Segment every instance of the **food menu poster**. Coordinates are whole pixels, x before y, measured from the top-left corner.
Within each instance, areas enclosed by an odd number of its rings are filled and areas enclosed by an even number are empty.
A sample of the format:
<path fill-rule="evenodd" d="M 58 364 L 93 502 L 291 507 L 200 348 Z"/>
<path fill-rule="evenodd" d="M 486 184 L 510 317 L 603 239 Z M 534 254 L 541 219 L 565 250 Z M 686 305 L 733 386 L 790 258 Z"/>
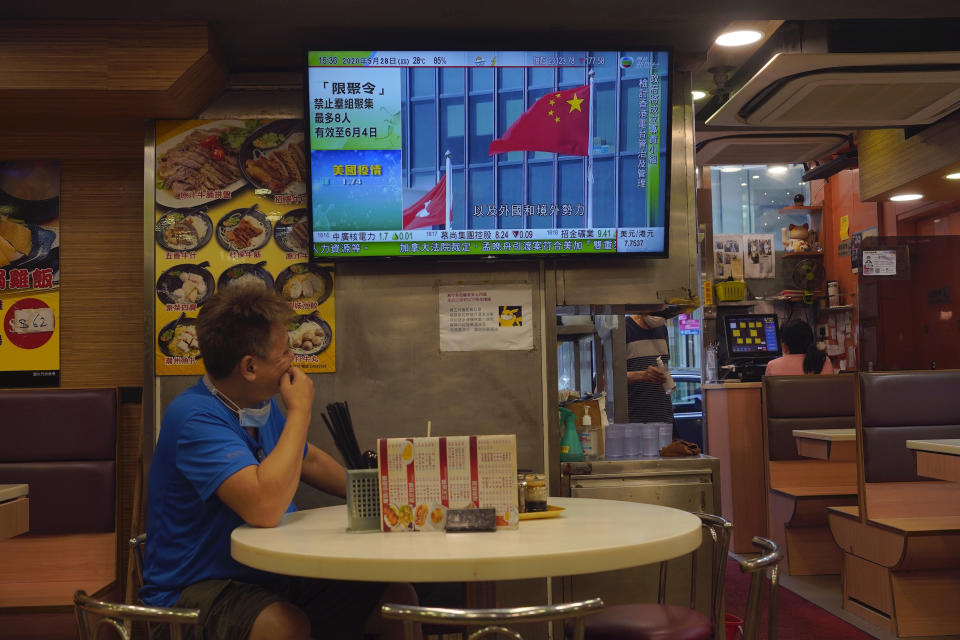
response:
<path fill-rule="evenodd" d="M 295 365 L 310 373 L 335 372 L 334 276 L 332 264 L 311 263 L 308 259 L 311 220 L 306 203 L 305 124 L 302 119 L 159 120 L 156 124 L 155 217 L 155 375 L 188 375 L 204 373 L 195 322 L 202 305 L 217 291 L 230 287 L 252 286 L 273 289 L 287 301 L 295 315 L 287 326 Z"/>
<path fill-rule="evenodd" d="M 381 530 L 387 532 L 428 531 L 444 531 L 446 523 L 448 509 L 481 508 L 495 508 L 497 527 L 517 528 L 519 521 L 517 478 L 516 436 L 500 435 L 398 438 L 382 438 L 378 440 L 379 486 L 381 506 Z"/>
<path fill-rule="evenodd" d="M 47 387 L 60 385 L 60 347 L 59 244 L 60 232 L 59 219 L 60 169 L 57 161 L 43 160 L 0 162 L 0 323 L 0 387 Z"/>

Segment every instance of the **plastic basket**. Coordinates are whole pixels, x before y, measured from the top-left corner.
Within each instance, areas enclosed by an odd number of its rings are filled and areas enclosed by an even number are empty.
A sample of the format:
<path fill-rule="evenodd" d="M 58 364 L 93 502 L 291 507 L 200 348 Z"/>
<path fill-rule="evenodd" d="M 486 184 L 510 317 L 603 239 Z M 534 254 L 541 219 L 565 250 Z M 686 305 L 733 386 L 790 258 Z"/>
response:
<path fill-rule="evenodd" d="M 744 299 L 746 288 L 745 283 L 741 281 L 728 281 L 715 284 L 716 297 L 718 302 L 733 301 L 739 301 Z"/>
<path fill-rule="evenodd" d="M 380 529 L 380 503 L 378 469 L 347 469 L 346 497 L 349 531 L 368 531 Z"/>

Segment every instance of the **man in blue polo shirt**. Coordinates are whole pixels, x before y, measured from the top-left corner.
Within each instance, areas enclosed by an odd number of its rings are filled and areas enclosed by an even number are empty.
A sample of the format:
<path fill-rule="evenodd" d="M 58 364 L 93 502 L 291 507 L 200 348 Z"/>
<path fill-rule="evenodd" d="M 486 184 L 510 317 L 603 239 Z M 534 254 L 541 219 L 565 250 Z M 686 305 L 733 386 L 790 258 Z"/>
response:
<path fill-rule="evenodd" d="M 198 315 L 197 334 L 207 375 L 182 393 L 167 407 L 151 467 L 148 488 L 147 539 L 142 600 L 147 604 L 201 609 L 202 627 L 191 629 L 196 638 L 259 639 L 361 638 L 365 633 L 390 638 L 402 638 L 402 626 L 380 619 L 378 604 L 386 602 L 417 603 L 412 586 L 300 579 L 259 571 L 236 562 L 230 555 L 230 532 L 239 525 L 275 527 L 286 512 L 296 510 L 292 500 L 300 481 L 337 496 L 345 496 L 345 470 L 335 459 L 306 441 L 313 406 L 314 384 L 292 361 L 285 324 L 291 313 L 288 304 L 271 291 L 252 286 L 229 288 L 210 297 Z M 286 417 L 272 397 L 279 392 L 285 403 Z"/>

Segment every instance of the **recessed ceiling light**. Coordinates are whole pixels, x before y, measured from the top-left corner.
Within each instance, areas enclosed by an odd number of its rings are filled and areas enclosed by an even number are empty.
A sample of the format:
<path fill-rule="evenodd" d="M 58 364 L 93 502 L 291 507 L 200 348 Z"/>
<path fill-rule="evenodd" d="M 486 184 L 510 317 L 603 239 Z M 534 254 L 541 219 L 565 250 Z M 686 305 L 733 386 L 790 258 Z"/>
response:
<path fill-rule="evenodd" d="M 954 173 L 948 174 L 944 177 L 949 180 L 960 180 L 960 172 L 956 172 L 958 173 Z"/>
<path fill-rule="evenodd" d="M 760 176 L 758 175 L 754 175 L 750 177 L 752 177 L 752 179 L 759 179 Z"/>
<path fill-rule="evenodd" d="M 776 166 L 771 166 L 766 169 L 769 174 L 777 175 L 782 174 L 787 172 L 787 167 L 782 165 L 774 165 Z"/>
<path fill-rule="evenodd" d="M 741 167 L 731 166 L 726 166 L 721 168 L 721 172 L 728 173 L 733 173 L 741 171 L 742 169 Z"/>
<path fill-rule="evenodd" d="M 740 182 L 740 186 L 744 187 L 748 185 L 747 184 L 746 182 L 742 182 L 741 184 Z"/>
<path fill-rule="evenodd" d="M 707 95 L 706 92 L 698 90 L 693 90 L 692 92 L 691 90 L 692 97 L 694 101 L 704 98 Z"/>
<path fill-rule="evenodd" d="M 761 32 L 753 30 L 743 30 L 724 33 L 716 38 L 715 43 L 720 46 L 731 47 L 742 46 L 756 42 L 764 36 Z"/>
<path fill-rule="evenodd" d="M 921 199 L 923 198 L 922 194 L 901 194 L 890 197 L 890 200 L 896 202 L 911 201 Z"/>

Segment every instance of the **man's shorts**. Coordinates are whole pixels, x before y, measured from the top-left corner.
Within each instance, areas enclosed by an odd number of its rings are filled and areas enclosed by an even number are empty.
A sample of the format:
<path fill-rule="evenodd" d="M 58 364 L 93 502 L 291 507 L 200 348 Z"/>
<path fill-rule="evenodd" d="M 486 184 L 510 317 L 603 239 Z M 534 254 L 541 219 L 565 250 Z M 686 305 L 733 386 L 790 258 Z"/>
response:
<path fill-rule="evenodd" d="M 282 577 L 265 585 L 252 584 L 233 580 L 208 580 L 187 586 L 174 606 L 178 608 L 194 608 L 200 610 L 201 625 L 185 628 L 184 640 L 242 640 L 248 637 L 258 615 L 269 605 L 281 601 L 290 602 L 305 612 L 311 622 L 311 635 L 316 638 L 345 639 L 361 639 L 367 618 L 371 615 L 387 585 L 383 583 L 338 581 L 289 577 Z M 169 637 L 168 629 L 155 627 L 154 640 L 165 640 Z"/>

